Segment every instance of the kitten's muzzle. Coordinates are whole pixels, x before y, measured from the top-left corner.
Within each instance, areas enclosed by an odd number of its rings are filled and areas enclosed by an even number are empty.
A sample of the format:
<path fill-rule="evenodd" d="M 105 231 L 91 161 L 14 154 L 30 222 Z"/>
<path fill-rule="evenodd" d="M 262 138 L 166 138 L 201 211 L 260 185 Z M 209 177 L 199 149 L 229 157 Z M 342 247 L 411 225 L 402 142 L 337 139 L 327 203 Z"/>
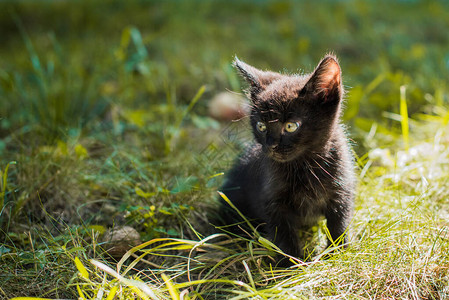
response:
<path fill-rule="evenodd" d="M 287 155 L 282 155 L 276 152 L 271 152 L 269 156 L 274 160 L 278 162 L 287 162 L 292 160 L 292 158 Z"/>
<path fill-rule="evenodd" d="M 289 161 L 293 159 L 292 155 L 292 151 L 288 149 L 282 148 L 281 148 L 277 145 L 274 145 L 270 146 L 266 146 L 268 155 L 269 156 L 276 161 L 282 162 L 286 162 Z"/>

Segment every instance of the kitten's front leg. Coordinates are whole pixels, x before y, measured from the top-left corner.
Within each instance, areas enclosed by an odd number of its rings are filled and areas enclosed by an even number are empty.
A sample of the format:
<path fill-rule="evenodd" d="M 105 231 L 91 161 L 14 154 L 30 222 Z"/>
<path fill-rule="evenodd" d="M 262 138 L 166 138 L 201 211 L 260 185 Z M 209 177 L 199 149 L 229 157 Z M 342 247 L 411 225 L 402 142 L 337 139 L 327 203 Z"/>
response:
<path fill-rule="evenodd" d="M 296 221 L 297 216 L 290 211 L 285 209 L 274 209 L 270 215 L 270 219 L 268 225 L 269 229 L 269 233 L 272 240 L 281 250 L 290 255 L 294 257 L 300 258 L 304 257 L 303 245 L 300 244 L 299 233 L 296 227 L 297 219 Z"/>
<path fill-rule="evenodd" d="M 351 195 L 346 197 L 341 196 L 339 197 L 335 197 L 336 200 L 332 201 L 328 206 L 325 215 L 327 222 L 327 227 L 329 231 L 332 241 L 328 239 L 328 247 L 333 245 L 338 239 L 340 245 L 346 243 L 347 239 L 346 235 L 346 231 L 351 219 L 352 213 L 352 205 L 350 200 Z M 341 239 L 342 235 L 344 237 Z"/>

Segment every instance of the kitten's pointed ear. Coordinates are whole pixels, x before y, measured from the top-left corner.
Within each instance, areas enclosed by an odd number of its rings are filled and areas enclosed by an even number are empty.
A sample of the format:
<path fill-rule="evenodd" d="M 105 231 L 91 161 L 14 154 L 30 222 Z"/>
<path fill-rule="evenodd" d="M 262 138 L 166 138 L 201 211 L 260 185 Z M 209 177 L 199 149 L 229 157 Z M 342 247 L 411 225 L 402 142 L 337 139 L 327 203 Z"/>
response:
<path fill-rule="evenodd" d="M 250 85 L 249 93 L 252 98 L 262 91 L 272 82 L 282 77 L 281 74 L 269 71 L 262 71 L 254 67 L 249 65 L 235 57 L 233 62 L 233 66 L 237 69 L 242 76 Z"/>
<path fill-rule="evenodd" d="M 253 88 L 261 89 L 263 87 L 259 78 L 261 71 L 253 67 L 238 59 L 236 56 L 233 62 L 233 65 L 239 72 L 242 76 L 251 86 Z"/>
<path fill-rule="evenodd" d="M 305 87 L 306 91 L 311 93 L 320 99 L 324 102 L 339 102 L 342 96 L 343 90 L 341 82 L 341 70 L 338 61 L 336 57 L 332 55 L 327 55 L 320 62 L 307 83 Z"/>

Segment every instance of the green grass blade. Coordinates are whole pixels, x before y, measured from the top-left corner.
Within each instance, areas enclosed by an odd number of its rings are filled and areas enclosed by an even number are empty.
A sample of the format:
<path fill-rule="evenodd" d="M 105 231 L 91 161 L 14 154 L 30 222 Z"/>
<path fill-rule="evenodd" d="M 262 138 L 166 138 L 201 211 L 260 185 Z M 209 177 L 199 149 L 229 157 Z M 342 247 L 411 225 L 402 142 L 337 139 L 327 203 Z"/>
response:
<path fill-rule="evenodd" d="M 176 289 L 173 285 L 170 279 L 166 274 L 162 273 L 161 276 L 165 283 L 172 299 L 174 300 L 178 300 L 180 299 L 178 291 Z"/>
<path fill-rule="evenodd" d="M 98 268 L 108 274 L 114 277 L 134 291 L 137 295 L 143 299 L 161 299 L 153 291 L 149 286 L 142 282 L 126 278 L 122 276 L 114 270 L 106 265 L 98 261 L 94 260 L 90 260 L 91 263 Z"/>
<path fill-rule="evenodd" d="M 256 290 L 256 288 L 253 277 L 251 273 L 251 271 L 248 265 L 244 259 L 242 262 L 244 266 L 246 272 L 248 276 L 249 281 L 253 289 Z"/>
<path fill-rule="evenodd" d="M 0 175 L 2 182 L 1 190 L 0 195 L 0 215 L 3 210 L 5 199 L 7 184 L 8 171 L 10 166 L 10 165 L 18 163 L 15 161 L 11 161 L 13 162 L 9 162 L 5 168 L 4 172 L 1 172 L 1 169 L 0 171 Z"/>
<path fill-rule="evenodd" d="M 407 107 L 406 98 L 406 86 L 401 86 L 400 89 L 400 109 L 401 121 L 402 133 L 405 149 L 408 150 L 409 148 L 409 120 Z"/>
<path fill-rule="evenodd" d="M 16 297 L 14 298 L 9 299 L 12 300 L 51 300 L 50 298 L 46 298 L 32 297 Z"/>
<path fill-rule="evenodd" d="M 78 257 L 75 257 L 74 262 L 76 266 L 76 267 L 81 275 L 84 279 L 89 280 L 89 274 L 87 270 Z"/>
<path fill-rule="evenodd" d="M 205 91 L 205 85 L 202 85 L 190 102 L 188 106 L 184 111 L 181 118 L 179 119 L 177 125 L 176 123 L 176 128 L 179 128 L 181 125 L 183 121 L 187 116 L 201 97 Z"/>
<path fill-rule="evenodd" d="M 258 237 L 259 237 L 259 235 L 257 231 L 251 223 L 238 209 L 229 199 L 223 192 L 219 191 L 218 190 L 219 195 L 224 199 L 226 203 L 232 207 L 239 215 L 247 224 L 251 229 L 254 234 Z"/>
<path fill-rule="evenodd" d="M 109 292 L 108 296 L 107 296 L 106 300 L 113 300 L 118 290 L 118 286 L 114 286 L 114 288 L 113 286 Z"/>

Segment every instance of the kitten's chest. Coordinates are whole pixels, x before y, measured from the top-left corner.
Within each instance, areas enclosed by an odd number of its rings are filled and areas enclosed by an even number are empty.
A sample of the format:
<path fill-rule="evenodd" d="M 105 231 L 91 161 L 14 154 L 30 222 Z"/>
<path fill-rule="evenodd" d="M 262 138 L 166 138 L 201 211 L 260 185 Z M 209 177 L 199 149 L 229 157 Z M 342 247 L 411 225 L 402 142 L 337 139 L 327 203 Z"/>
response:
<path fill-rule="evenodd" d="M 296 166 L 290 168 L 268 171 L 266 175 L 271 175 L 265 190 L 268 200 L 269 207 L 274 208 L 278 207 L 303 217 L 310 216 L 314 217 L 320 214 L 325 208 L 333 188 L 331 180 L 329 180 L 329 174 L 321 172 L 315 169 L 302 166 Z"/>

